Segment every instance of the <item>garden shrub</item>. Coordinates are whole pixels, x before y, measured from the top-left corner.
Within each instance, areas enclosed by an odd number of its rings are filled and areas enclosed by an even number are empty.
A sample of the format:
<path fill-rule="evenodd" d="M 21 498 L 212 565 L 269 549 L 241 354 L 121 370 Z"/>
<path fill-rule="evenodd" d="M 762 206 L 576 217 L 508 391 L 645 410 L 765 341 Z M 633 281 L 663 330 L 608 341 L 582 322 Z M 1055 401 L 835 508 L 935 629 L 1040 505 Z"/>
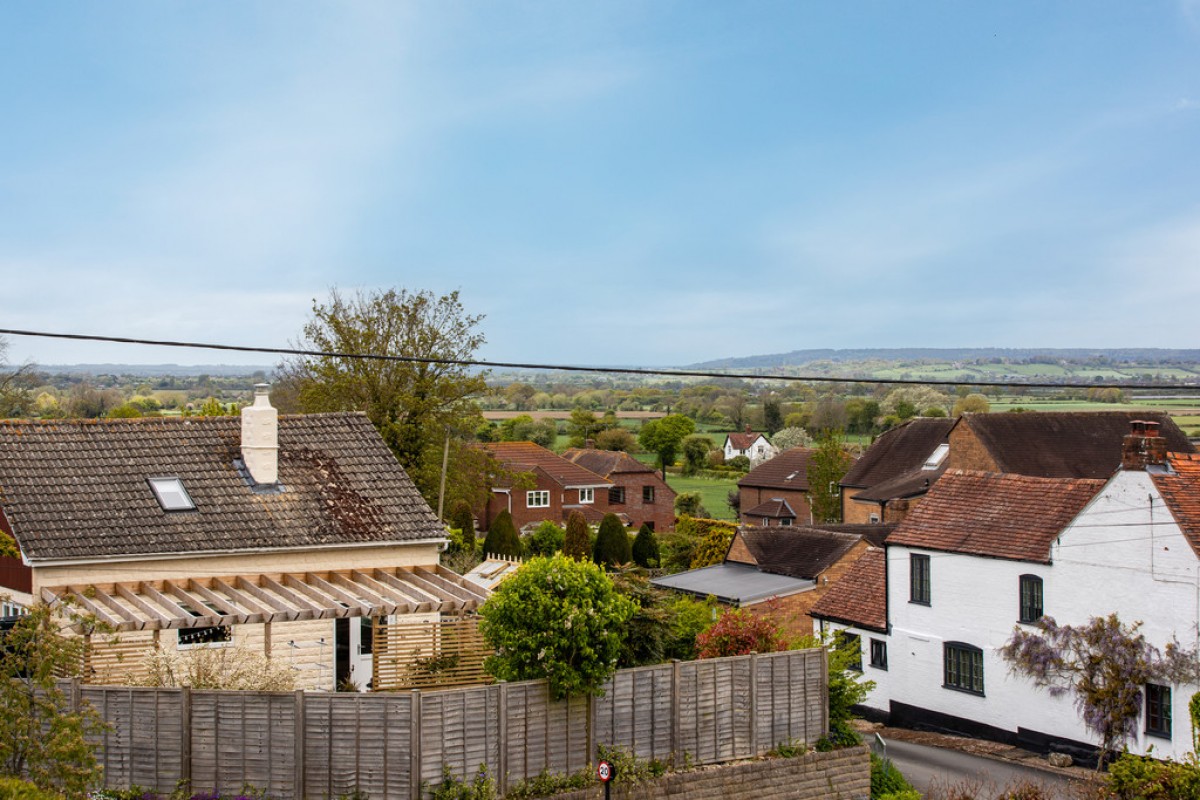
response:
<path fill-rule="evenodd" d="M 474 517 L 468 502 L 460 499 L 453 504 L 448 521 L 448 526 L 459 531 L 460 537 L 456 540 L 452 538 L 452 548 L 456 548 L 464 552 L 473 553 L 476 548 Z"/>
<path fill-rule="evenodd" d="M 657 540 L 649 525 L 644 522 L 634 540 L 632 548 L 632 560 L 639 566 L 645 568 L 656 568 L 659 564 L 660 555 Z"/>
<path fill-rule="evenodd" d="M 777 625 L 769 618 L 745 609 L 725 609 L 711 626 L 697 637 L 698 656 L 702 659 L 773 652 L 785 649 Z"/>
<path fill-rule="evenodd" d="M 577 559 L 589 559 L 591 555 L 591 538 L 588 525 L 582 513 L 578 511 L 572 511 L 567 520 L 562 551 L 564 555 Z"/>
<path fill-rule="evenodd" d="M 612 568 L 618 565 L 631 563 L 632 559 L 631 549 L 629 536 L 623 524 L 615 514 L 609 513 L 604 516 L 599 527 L 598 535 L 593 551 L 593 559 L 597 564 L 608 568 Z"/>
<path fill-rule="evenodd" d="M 427 783 L 422 787 L 426 790 L 430 790 L 429 796 L 430 800 L 493 800 L 496 796 L 496 787 L 495 782 L 488 773 L 486 765 L 480 764 L 474 777 L 469 783 L 456 777 L 448 765 L 443 765 L 442 782 L 431 790 Z"/>
<path fill-rule="evenodd" d="M 551 556 L 562 549 L 565 541 L 565 533 L 563 529 L 551 521 L 542 522 L 526 540 L 526 550 L 530 556 Z"/>
<path fill-rule="evenodd" d="M 503 509 L 491 523 L 483 545 L 484 556 L 497 555 L 517 557 L 522 556 L 522 545 L 510 512 Z"/>
<path fill-rule="evenodd" d="M 64 796 L 55 792 L 45 789 L 15 777 L 0 777 L 0 798 L 7 800 L 64 800 Z"/>
<path fill-rule="evenodd" d="M 913 791 L 913 788 L 889 759 L 883 758 L 872 752 L 870 755 L 871 779 L 870 797 L 875 799 L 903 792 Z"/>
<path fill-rule="evenodd" d="M 1193 753 L 1185 761 L 1161 761 L 1125 753 L 1110 764 L 1108 770 L 1108 785 L 1113 797 L 1132 800 L 1167 800 L 1171 798 L 1200 798 L 1200 764 Z"/>

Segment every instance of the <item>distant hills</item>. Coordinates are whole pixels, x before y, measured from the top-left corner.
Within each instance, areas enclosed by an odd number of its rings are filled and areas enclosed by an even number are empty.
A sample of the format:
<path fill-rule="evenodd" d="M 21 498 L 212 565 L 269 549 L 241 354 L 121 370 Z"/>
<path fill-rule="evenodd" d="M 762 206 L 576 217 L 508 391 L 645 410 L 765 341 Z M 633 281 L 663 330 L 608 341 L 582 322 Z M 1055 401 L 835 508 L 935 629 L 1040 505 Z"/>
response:
<path fill-rule="evenodd" d="M 55 375 L 105 375 L 155 377 L 169 376 L 182 377 L 205 375 L 216 377 L 232 377 L 249 376 L 261 372 L 268 376 L 272 374 L 275 367 L 271 365 L 220 365 L 136 364 L 82 364 L 60 365 L 39 363 L 34 366 L 38 372 Z"/>
<path fill-rule="evenodd" d="M 796 350 L 786 353 L 717 359 L 693 364 L 690 369 L 745 369 L 802 366 L 816 362 L 848 363 L 853 362 L 966 362 L 999 360 L 1017 363 L 1049 363 L 1153 365 L 1187 365 L 1200 366 L 1200 349 L 1118 348 L 1114 349 L 1040 348 L 868 348 L 864 349 L 814 349 Z"/>

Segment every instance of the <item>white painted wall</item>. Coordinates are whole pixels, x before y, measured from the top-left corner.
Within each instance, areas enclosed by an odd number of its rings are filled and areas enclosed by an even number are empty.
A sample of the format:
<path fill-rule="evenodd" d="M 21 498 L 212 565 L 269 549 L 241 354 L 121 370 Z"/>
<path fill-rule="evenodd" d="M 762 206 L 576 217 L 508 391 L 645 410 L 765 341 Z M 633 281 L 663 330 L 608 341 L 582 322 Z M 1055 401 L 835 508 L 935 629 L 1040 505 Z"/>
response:
<path fill-rule="evenodd" d="M 892 648 L 890 637 L 881 633 L 830 621 L 814 620 L 814 633 L 823 638 L 843 630 L 859 635 L 863 668 L 861 681 L 873 681 L 875 685 L 861 705 L 887 713 L 889 709 L 888 699 L 891 693 L 892 666 L 891 668 Z M 871 655 L 870 642 L 873 638 L 887 643 L 888 655 L 888 669 L 881 669 L 871 665 Z"/>
<path fill-rule="evenodd" d="M 740 455 L 748 456 L 753 466 L 773 458 L 777 453 L 776 449 L 764 436 L 759 435 L 747 450 L 739 450 L 734 448 L 728 436 L 724 446 L 724 456 L 726 461 Z"/>
<path fill-rule="evenodd" d="M 1045 613 L 1066 624 L 1082 624 L 1092 617 L 1117 613 L 1123 622 L 1143 621 L 1146 637 L 1161 649 L 1175 634 L 1185 646 L 1196 646 L 1200 595 L 1197 558 L 1178 529 L 1149 477 L 1143 472 L 1120 472 L 1063 533 L 1051 551 L 1052 565 L 983 558 L 891 546 L 887 550 L 890 623 L 888 681 L 881 682 L 870 701 L 873 707 L 886 707 L 888 699 L 1014 731 L 1021 727 L 1074 740 L 1097 743 L 1097 737 L 1085 728 L 1069 696 L 1058 698 L 1011 674 L 997 651 L 1011 635 L 1019 616 L 1019 575 L 1034 574 L 1043 578 Z M 943 642 L 957 641 L 983 648 L 985 697 L 943 687 Z M 1144 719 L 1138 722 L 1139 735 L 1128 743 L 1131 751 L 1145 753 L 1152 745 L 1155 755 L 1179 757 L 1191 751 L 1191 729 L 1186 703 L 1197 687 L 1173 687 L 1173 734 L 1171 740 L 1144 735 Z M 913 551 L 930 555 L 931 605 L 910 603 L 909 556 Z"/>

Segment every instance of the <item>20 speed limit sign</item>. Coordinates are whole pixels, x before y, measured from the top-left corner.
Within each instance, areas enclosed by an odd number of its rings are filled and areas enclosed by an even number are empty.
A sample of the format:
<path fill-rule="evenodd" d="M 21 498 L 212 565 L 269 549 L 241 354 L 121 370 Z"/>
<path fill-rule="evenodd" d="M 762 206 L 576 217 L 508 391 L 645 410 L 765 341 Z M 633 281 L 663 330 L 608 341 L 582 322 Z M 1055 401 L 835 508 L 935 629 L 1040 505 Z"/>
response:
<path fill-rule="evenodd" d="M 612 766 L 609 762 L 601 760 L 597 766 L 597 776 L 601 782 L 607 783 L 613 779 L 615 772 Z"/>

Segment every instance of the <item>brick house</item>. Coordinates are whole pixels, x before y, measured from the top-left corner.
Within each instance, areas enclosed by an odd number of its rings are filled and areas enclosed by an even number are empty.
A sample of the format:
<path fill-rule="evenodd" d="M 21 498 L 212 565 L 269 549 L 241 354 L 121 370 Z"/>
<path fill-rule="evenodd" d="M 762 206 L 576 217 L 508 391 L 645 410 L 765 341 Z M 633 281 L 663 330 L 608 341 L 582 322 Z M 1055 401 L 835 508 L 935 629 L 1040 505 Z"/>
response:
<path fill-rule="evenodd" d="M 809 461 L 815 450 L 808 448 L 798 447 L 783 452 L 753 468 L 738 482 L 739 498 L 739 522 L 744 525 L 806 524 L 812 521 L 807 473 Z"/>
<path fill-rule="evenodd" d="M 612 481 L 549 450 L 531 442 L 500 442 L 482 445 L 508 474 L 500 479 L 491 489 L 487 502 L 477 515 L 481 530 L 487 531 L 495 517 L 503 510 L 509 511 L 518 530 L 526 530 L 544 521 L 562 524 L 572 511 L 580 511 L 591 522 L 596 522 L 610 510 L 609 491 L 615 486 Z M 622 510 L 613 512 L 624 516 L 623 521 L 628 525 L 629 519 Z"/>
<path fill-rule="evenodd" d="M 955 420 L 918 418 L 881 435 L 841 481 L 844 522 L 899 522 L 909 513 L 944 472 L 957 469 L 1017 474 L 1037 477 L 1106 479 L 1120 466 L 1122 442 L 1135 419 L 1156 423 L 1171 452 L 1195 452 L 1195 448 L 1168 415 L 1162 412 L 1116 411 L 1108 412 L 1044 412 L 967 414 Z"/>
<path fill-rule="evenodd" d="M 116 682 L 144 667 L 144 656 L 155 650 L 172 654 L 203 647 L 247 647 L 293 668 L 301 688 L 330 689 L 346 679 L 366 687 L 374 669 L 372 634 L 377 620 L 437 622 L 442 615 L 474 610 L 488 594 L 438 564 L 446 532 L 365 415 L 353 413 L 278 416 L 260 385 L 253 405 L 242 410 L 242 417 L 151 418 L 130 420 L 4 421 L 0 430 L 0 525 L 15 538 L 22 559 L 8 559 L 0 571 L 0 592 L 23 606 L 38 601 L 88 614 L 117 633 L 120 642 L 89 640 L 85 680 Z"/>
<path fill-rule="evenodd" d="M 621 451 L 609 451 L 590 448 L 581 449 L 573 448 L 564 452 L 563 458 L 602 477 L 612 483 L 600 508 L 626 516 L 630 527 L 638 528 L 647 523 L 654 532 L 673 531 L 675 521 L 674 504 L 676 493 L 662 478 L 656 470 Z"/>

